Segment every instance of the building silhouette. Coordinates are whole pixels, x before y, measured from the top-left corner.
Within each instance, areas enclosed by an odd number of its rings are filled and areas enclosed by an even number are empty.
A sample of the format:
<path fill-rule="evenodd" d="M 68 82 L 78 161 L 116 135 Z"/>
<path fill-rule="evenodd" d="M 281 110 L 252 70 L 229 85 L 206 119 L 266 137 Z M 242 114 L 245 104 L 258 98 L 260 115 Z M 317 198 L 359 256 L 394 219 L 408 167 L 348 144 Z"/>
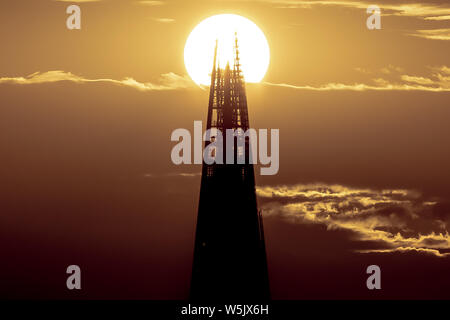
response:
<path fill-rule="evenodd" d="M 233 137 L 233 151 L 234 164 L 207 164 L 203 161 L 201 184 L 190 294 L 191 300 L 203 301 L 244 300 L 265 301 L 270 299 L 270 295 L 262 217 L 258 210 L 255 189 L 254 167 L 249 160 L 251 145 L 242 133 L 237 137 Z M 228 63 L 224 70 L 219 67 L 217 61 L 217 42 L 214 55 L 207 120 L 207 129 L 219 129 L 223 134 L 223 158 L 225 163 L 227 142 L 226 129 L 240 129 L 244 132 L 249 128 L 249 124 L 245 84 L 240 66 L 238 43 L 236 36 L 235 45 L 235 58 L 232 68 Z M 244 154 L 244 163 L 238 164 L 238 158 Z M 212 142 L 206 141 L 205 148 Z M 236 143 L 240 138 L 241 144 Z"/>

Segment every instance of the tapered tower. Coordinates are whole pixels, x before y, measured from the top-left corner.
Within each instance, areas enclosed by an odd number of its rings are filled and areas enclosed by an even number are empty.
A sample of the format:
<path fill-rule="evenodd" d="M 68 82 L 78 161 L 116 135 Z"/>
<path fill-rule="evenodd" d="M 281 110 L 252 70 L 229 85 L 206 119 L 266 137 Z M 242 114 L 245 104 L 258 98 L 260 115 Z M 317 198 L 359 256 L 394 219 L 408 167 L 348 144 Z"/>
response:
<path fill-rule="evenodd" d="M 253 300 L 258 301 L 268 300 L 270 296 L 262 218 L 257 206 L 255 187 L 254 169 L 249 160 L 251 146 L 248 137 L 243 134 L 249 127 L 249 122 L 244 78 L 240 68 L 238 41 L 236 36 L 235 45 L 235 57 L 233 66 L 227 65 L 225 69 L 219 68 L 217 60 L 217 42 L 215 50 L 212 72 L 207 120 L 207 129 L 219 129 L 223 134 L 223 154 L 224 164 L 208 164 L 203 160 L 201 184 L 192 273 L 190 297 L 194 300 L 205 301 Z M 225 164 L 227 157 L 226 150 L 227 140 L 226 129 L 233 129 L 237 132 L 232 139 L 234 164 Z M 243 153 L 245 161 L 236 161 Z M 205 148 L 212 142 L 206 141 Z M 240 138 L 241 143 L 237 143 Z"/>

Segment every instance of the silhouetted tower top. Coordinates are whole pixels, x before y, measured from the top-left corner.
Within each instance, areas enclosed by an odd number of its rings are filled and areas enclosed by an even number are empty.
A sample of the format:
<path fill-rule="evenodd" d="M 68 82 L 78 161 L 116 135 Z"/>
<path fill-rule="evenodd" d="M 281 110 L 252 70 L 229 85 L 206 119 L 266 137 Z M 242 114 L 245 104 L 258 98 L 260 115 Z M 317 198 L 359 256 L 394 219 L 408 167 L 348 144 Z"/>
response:
<path fill-rule="evenodd" d="M 239 48 L 238 43 L 237 32 L 235 32 L 235 48 L 234 46 L 235 52 L 234 69 L 239 76 L 241 76 L 240 65 Z M 243 75 L 242 78 L 243 80 Z"/>
<path fill-rule="evenodd" d="M 227 129 L 234 129 L 241 128 L 245 131 L 249 128 L 248 117 L 247 102 L 245 90 L 245 83 L 243 74 L 241 69 L 237 34 L 235 34 L 235 43 L 234 48 L 235 56 L 232 70 L 228 61 L 225 69 L 221 69 L 217 60 L 218 41 L 216 41 L 211 79 L 210 93 L 207 123 L 207 129 L 214 128 L 219 128 L 223 133 Z"/>
<path fill-rule="evenodd" d="M 248 160 L 250 149 L 249 140 L 242 135 L 249 127 L 245 82 L 241 69 L 237 36 L 235 35 L 233 68 L 228 62 L 224 70 L 220 68 L 217 59 L 218 42 L 216 41 L 213 63 L 207 121 L 206 129 L 219 129 L 222 133 L 224 150 L 222 159 L 226 160 L 227 129 L 243 129 L 232 139 L 234 164 L 209 164 L 203 162 L 192 274 L 190 299 L 204 301 L 227 301 L 239 299 L 262 301 L 270 298 L 262 218 L 257 206 L 253 165 Z M 245 163 L 239 165 L 236 161 L 237 153 L 245 153 Z M 245 144 L 238 145 L 235 140 L 242 138 Z M 206 137 L 205 148 L 210 144 L 209 137 Z"/>

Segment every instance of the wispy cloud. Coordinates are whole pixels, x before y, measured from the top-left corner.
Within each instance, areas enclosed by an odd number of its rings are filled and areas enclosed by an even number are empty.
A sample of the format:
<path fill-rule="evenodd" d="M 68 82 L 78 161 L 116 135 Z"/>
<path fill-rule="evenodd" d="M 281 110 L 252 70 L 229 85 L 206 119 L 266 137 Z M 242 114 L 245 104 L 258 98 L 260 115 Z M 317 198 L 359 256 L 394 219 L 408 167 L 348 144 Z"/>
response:
<path fill-rule="evenodd" d="M 299 90 L 324 91 L 391 91 L 417 91 L 440 92 L 450 92 L 450 88 L 438 87 L 434 87 L 421 85 L 401 84 L 389 83 L 385 80 L 385 84 L 378 86 L 374 85 L 370 85 L 362 83 L 347 84 L 341 83 L 329 83 L 321 86 L 299 85 L 294 85 L 283 83 L 278 83 L 264 82 L 264 84 L 271 86 L 281 87 L 294 89 Z M 379 82 L 380 82 L 380 79 L 375 79 Z"/>
<path fill-rule="evenodd" d="M 95 2 L 104 1 L 102 0 L 55 0 L 53 1 L 61 2 L 65 2 L 78 3 L 82 3 Z"/>
<path fill-rule="evenodd" d="M 422 30 L 418 30 L 414 33 L 411 33 L 410 35 L 427 39 L 436 40 L 450 40 L 450 28 L 444 28 L 442 29 L 436 29 Z"/>
<path fill-rule="evenodd" d="M 432 20 L 437 21 L 450 20 L 450 15 L 446 15 L 448 16 L 438 16 L 432 17 L 434 16 L 429 17 L 425 17 L 425 20 Z"/>
<path fill-rule="evenodd" d="M 175 22 L 175 19 L 169 18 L 153 18 L 153 20 L 161 23 L 171 23 Z"/>
<path fill-rule="evenodd" d="M 54 70 L 56 71 L 37 72 L 24 77 L 0 77 L 0 84 L 5 83 L 9 83 L 22 85 L 33 84 L 52 83 L 62 81 L 70 81 L 76 83 L 91 83 L 100 82 L 111 83 L 119 85 L 131 87 L 143 91 L 158 91 L 179 89 L 197 87 L 188 76 L 181 76 L 171 72 L 161 75 L 158 83 L 156 84 L 149 82 L 140 82 L 130 77 L 119 80 L 105 78 L 91 79 L 76 75 L 72 73 L 59 70 Z"/>
<path fill-rule="evenodd" d="M 283 83 L 264 82 L 265 85 L 300 90 L 323 91 L 403 91 L 417 91 L 440 92 L 450 92 L 450 67 L 444 66 L 437 68 L 432 68 L 433 72 L 431 75 L 426 77 L 413 75 L 399 75 L 400 72 L 405 71 L 401 68 L 390 65 L 390 66 L 381 69 L 380 72 L 385 75 L 392 75 L 394 72 L 394 76 L 400 77 L 400 81 L 388 80 L 381 78 L 376 78 L 372 79 L 373 84 L 363 83 L 355 83 L 351 84 L 341 83 L 330 83 L 318 86 L 304 85 L 298 85 Z M 362 68 L 356 68 L 355 70 L 364 74 L 374 74 L 375 72 Z"/>
<path fill-rule="evenodd" d="M 426 4 L 418 3 L 401 4 L 389 1 L 385 3 L 379 3 L 377 4 L 383 12 L 393 15 L 426 18 L 430 18 L 427 20 L 447 20 L 447 17 L 450 16 L 450 5 L 446 4 L 436 4 L 430 3 Z M 372 3 L 361 1 L 334 0 L 326 1 L 317 0 L 319 1 L 288 0 L 254 0 L 273 4 L 279 8 L 285 8 L 289 9 L 300 8 L 311 8 L 314 6 L 341 6 L 366 10 Z"/>
<path fill-rule="evenodd" d="M 450 256 L 450 253 L 442 253 L 438 250 L 434 249 L 421 248 L 407 247 L 399 247 L 397 248 L 389 249 L 385 249 L 363 250 L 357 250 L 357 252 L 364 253 L 393 253 L 398 252 L 402 253 L 415 252 L 423 253 L 433 255 L 439 257 L 445 257 Z"/>
<path fill-rule="evenodd" d="M 372 71 L 366 68 L 358 67 L 354 68 L 355 71 L 365 74 L 371 74 L 372 72 Z"/>
<path fill-rule="evenodd" d="M 161 6 L 165 4 L 165 2 L 163 1 L 159 1 L 141 0 L 143 1 L 138 1 L 139 4 L 149 6 Z"/>
<path fill-rule="evenodd" d="M 423 85 L 427 85 L 434 84 L 434 81 L 428 78 L 420 77 L 416 76 L 402 75 L 401 79 L 407 82 L 411 82 Z"/>
<path fill-rule="evenodd" d="M 395 66 L 391 64 L 388 65 L 378 70 L 372 70 L 368 68 L 358 67 L 354 68 L 354 70 L 363 74 L 374 74 L 379 73 L 386 74 L 399 73 L 404 71 L 404 69 L 398 66 Z"/>
<path fill-rule="evenodd" d="M 436 67 L 433 69 L 439 72 L 442 73 L 449 75 L 450 75 L 450 67 L 445 66 L 439 66 L 441 67 Z"/>
<path fill-rule="evenodd" d="M 148 173 L 144 174 L 144 177 L 148 178 L 167 177 L 186 177 L 190 178 L 194 177 L 201 176 L 201 172 L 174 172 L 172 173 L 162 174 L 158 174 Z"/>
<path fill-rule="evenodd" d="M 386 67 L 382 68 L 380 71 L 384 74 L 390 74 L 394 72 L 402 72 L 403 70 L 402 68 L 394 66 L 390 64 Z"/>
<path fill-rule="evenodd" d="M 257 187 L 257 194 L 262 200 L 262 209 L 265 216 L 277 215 L 293 223 L 308 224 L 321 224 L 326 226 L 328 230 L 343 229 L 354 233 L 354 237 L 360 241 L 368 241 L 375 242 L 380 244 L 379 250 L 375 247 L 371 252 L 386 250 L 391 251 L 412 250 L 429 253 L 442 257 L 447 256 L 440 251 L 448 251 L 450 247 L 450 236 L 448 232 L 450 225 L 450 216 L 445 209 L 439 209 L 438 199 L 426 199 L 418 191 L 403 189 L 395 189 L 377 190 L 352 188 L 340 185 L 312 184 L 305 185 L 277 186 Z"/>

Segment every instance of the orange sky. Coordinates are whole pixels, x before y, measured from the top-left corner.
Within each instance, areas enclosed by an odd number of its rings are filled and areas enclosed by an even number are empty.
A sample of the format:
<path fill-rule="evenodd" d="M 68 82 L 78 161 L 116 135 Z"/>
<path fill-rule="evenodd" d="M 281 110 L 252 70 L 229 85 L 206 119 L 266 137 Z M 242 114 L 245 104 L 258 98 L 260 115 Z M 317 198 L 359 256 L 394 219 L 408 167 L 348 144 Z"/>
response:
<path fill-rule="evenodd" d="M 184 298 L 188 291 L 200 177 L 200 166 L 180 167 L 170 162 L 171 132 L 178 127 L 192 130 L 194 120 L 206 120 L 208 92 L 194 85 L 185 72 L 182 50 L 190 31 L 203 19 L 219 13 L 237 13 L 254 21 L 264 32 L 271 48 L 271 62 L 263 83 L 247 85 L 250 124 L 254 128 L 280 128 L 280 169 L 277 176 L 256 176 L 259 205 L 263 211 L 272 293 L 278 299 L 318 297 L 339 298 L 372 297 L 363 286 L 365 265 L 377 263 L 389 271 L 381 298 L 449 298 L 450 163 L 450 5 L 445 1 L 380 1 L 382 30 L 366 29 L 366 3 L 351 1 L 250 0 L 244 1 L 163 1 L 111 0 L 90 1 L 12 0 L 0 2 L 0 122 L 1 176 L 0 241 L 8 244 L 0 275 L 9 274 L 0 289 L 0 296 L 25 297 L 73 297 L 59 286 L 58 269 L 74 260 L 87 267 L 90 287 L 80 295 L 89 298 Z M 78 1 L 82 11 L 82 30 L 67 30 L 65 7 Z M 27 268 L 37 262 L 33 275 Z M 406 267 L 410 272 L 410 280 L 403 272 Z"/>
<path fill-rule="evenodd" d="M 425 86 L 447 90 L 449 86 L 449 70 L 441 68 L 449 65 L 448 54 L 450 7 L 441 1 L 404 5 L 412 1 L 382 1 L 378 4 L 382 9 L 382 30 L 371 31 L 366 28 L 366 5 L 360 2 L 344 1 L 186 1 L 133 1 L 105 0 L 101 1 L 78 1 L 82 11 L 82 30 L 69 32 L 65 27 L 67 1 L 14 1 L 2 3 L 2 45 L 1 77 L 24 77 L 36 72 L 60 70 L 90 79 L 106 78 L 116 80 L 131 77 L 140 82 L 158 83 L 160 75 L 172 72 L 182 77 L 186 74 L 183 61 L 183 49 L 186 38 L 195 25 L 208 16 L 223 13 L 233 13 L 242 15 L 252 20 L 262 29 L 269 41 L 272 56 L 270 68 L 265 80 L 269 83 L 319 87 L 332 83 L 349 85 L 363 84 L 369 87 L 385 87 L 387 83 L 402 88 L 406 85 L 413 88 L 421 85 L 426 77 Z M 432 40 L 433 36 L 443 40 Z"/>

